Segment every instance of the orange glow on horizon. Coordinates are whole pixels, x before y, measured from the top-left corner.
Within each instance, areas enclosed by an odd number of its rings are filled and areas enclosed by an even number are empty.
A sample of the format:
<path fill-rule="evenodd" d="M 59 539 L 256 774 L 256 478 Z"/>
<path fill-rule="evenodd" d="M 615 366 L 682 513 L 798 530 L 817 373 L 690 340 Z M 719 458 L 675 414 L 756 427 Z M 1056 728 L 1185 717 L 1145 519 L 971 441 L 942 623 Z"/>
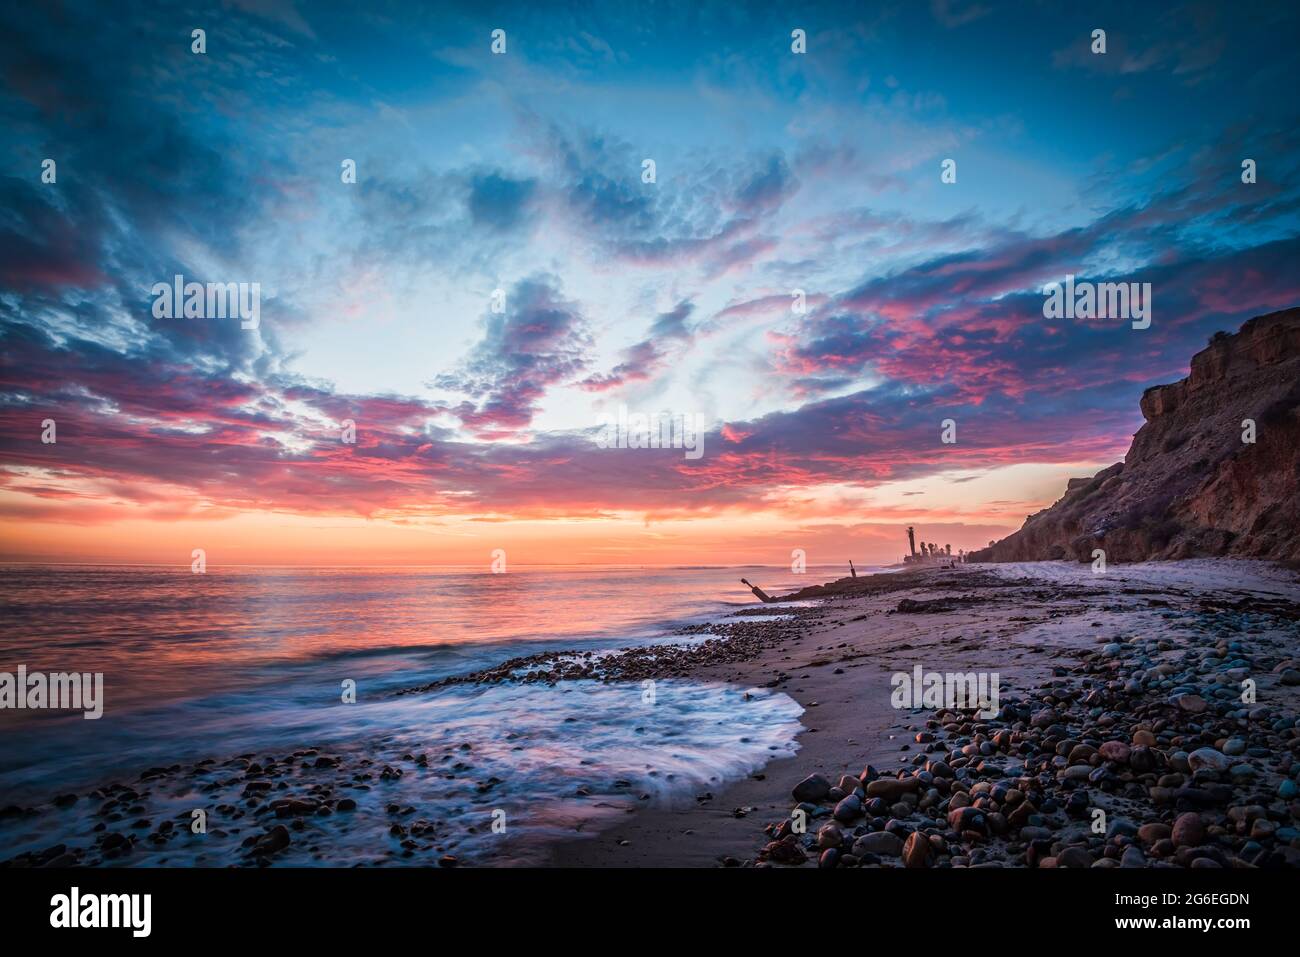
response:
<path fill-rule="evenodd" d="M 493 549 L 505 549 L 509 563 L 524 565 L 600 564 L 619 565 L 742 564 L 788 565 L 792 549 L 804 548 L 809 564 L 888 564 L 898 561 L 906 550 L 905 526 L 915 525 L 918 539 L 967 550 L 982 547 L 1019 527 L 1026 515 L 1055 501 L 1070 475 L 1091 474 L 1096 465 L 1014 466 L 977 474 L 938 476 L 869 488 L 850 486 L 799 488 L 769 493 L 749 509 L 653 515 L 602 512 L 596 504 L 587 515 L 564 517 L 472 515 L 432 515 L 420 519 L 222 509 L 165 511 L 122 504 L 88 503 L 84 520 L 78 520 L 76 506 L 43 513 L 39 498 L 11 491 L 0 494 L 0 505 L 8 516 L 0 533 L 0 560 L 97 564 L 188 564 L 192 550 L 201 547 L 212 565 L 472 565 L 488 563 Z"/>

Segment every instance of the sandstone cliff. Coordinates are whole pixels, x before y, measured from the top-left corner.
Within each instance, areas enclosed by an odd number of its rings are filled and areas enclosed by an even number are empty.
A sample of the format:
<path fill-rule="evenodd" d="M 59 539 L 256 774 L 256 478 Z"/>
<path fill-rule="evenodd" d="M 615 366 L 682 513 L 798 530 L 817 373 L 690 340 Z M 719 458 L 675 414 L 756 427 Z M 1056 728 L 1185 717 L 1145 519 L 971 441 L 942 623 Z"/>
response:
<path fill-rule="evenodd" d="M 1029 517 L 1020 531 L 971 555 L 971 561 L 1091 560 L 1092 550 L 1102 548 L 1109 562 L 1226 555 L 1300 561 L 1300 307 L 1249 319 L 1236 334 L 1219 333 L 1192 359 L 1190 375 L 1177 383 L 1149 388 L 1140 399 L 1145 420 L 1124 460 L 1087 479 L 1071 479 L 1064 496 L 1049 508 Z M 1243 420 L 1255 422 L 1256 442 L 1243 442 Z"/>

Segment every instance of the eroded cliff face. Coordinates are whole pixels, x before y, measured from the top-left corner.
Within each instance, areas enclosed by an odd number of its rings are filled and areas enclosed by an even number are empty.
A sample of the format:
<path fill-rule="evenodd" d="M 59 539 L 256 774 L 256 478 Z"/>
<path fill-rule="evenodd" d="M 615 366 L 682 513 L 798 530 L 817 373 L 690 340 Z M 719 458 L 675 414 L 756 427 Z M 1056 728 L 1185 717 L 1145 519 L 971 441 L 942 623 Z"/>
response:
<path fill-rule="evenodd" d="M 1091 560 L 1093 549 L 1102 548 L 1109 562 L 1227 555 L 1300 561 L 1300 307 L 1251 319 L 1234 335 L 1220 334 L 1192 359 L 1190 375 L 1177 383 L 1149 388 L 1140 399 L 1145 420 L 1124 460 L 1088 479 L 1072 479 L 1063 497 L 1049 508 L 1029 517 L 1020 531 L 971 555 L 972 561 Z M 1255 421 L 1255 443 L 1243 442 L 1244 419 Z"/>

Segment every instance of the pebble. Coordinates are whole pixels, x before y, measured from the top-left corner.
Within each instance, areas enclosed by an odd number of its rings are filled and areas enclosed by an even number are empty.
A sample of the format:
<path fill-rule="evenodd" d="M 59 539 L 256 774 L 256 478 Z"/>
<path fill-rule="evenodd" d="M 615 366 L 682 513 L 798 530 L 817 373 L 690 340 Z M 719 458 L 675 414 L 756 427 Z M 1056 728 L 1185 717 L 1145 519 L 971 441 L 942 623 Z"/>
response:
<path fill-rule="evenodd" d="M 1204 828 L 1198 812 L 1186 812 L 1176 817 L 1171 830 L 1171 838 L 1176 847 L 1196 846 L 1202 842 L 1204 835 Z"/>
<path fill-rule="evenodd" d="M 1212 748 L 1198 748 L 1189 754 L 1187 759 L 1189 767 L 1194 771 L 1204 768 L 1218 772 L 1227 771 L 1231 763 L 1226 755 Z"/>
<path fill-rule="evenodd" d="M 853 854 L 860 857 L 865 854 L 894 857 L 900 854 L 904 846 L 903 842 L 898 836 L 886 831 L 881 831 L 866 834 L 858 838 L 853 845 Z"/>
<path fill-rule="evenodd" d="M 931 852 L 931 844 L 929 838 L 920 831 L 915 831 L 909 835 L 904 843 L 901 855 L 904 866 L 910 868 L 921 868 L 925 866 Z"/>

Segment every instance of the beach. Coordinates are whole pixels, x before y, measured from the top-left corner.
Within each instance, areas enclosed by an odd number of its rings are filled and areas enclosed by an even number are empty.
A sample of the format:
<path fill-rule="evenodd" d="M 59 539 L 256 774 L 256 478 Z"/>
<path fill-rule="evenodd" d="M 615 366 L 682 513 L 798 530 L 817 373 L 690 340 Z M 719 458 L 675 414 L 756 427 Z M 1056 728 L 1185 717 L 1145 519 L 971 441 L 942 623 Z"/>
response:
<path fill-rule="evenodd" d="M 1076 866 L 1156 865 L 1229 866 L 1300 863 L 1296 850 L 1295 758 L 1300 585 L 1292 571 L 1264 563 L 1206 560 L 1113 566 L 1100 576 L 1076 562 L 1024 563 L 916 570 L 863 583 L 858 593 L 825 600 L 797 635 L 758 660 L 702 668 L 696 676 L 780 688 L 805 707 L 799 753 L 706 798 L 675 808 L 640 812 L 591 839 L 568 842 L 556 853 L 556 863 L 581 866 L 735 866 L 781 859 L 781 842 L 770 840 L 798 804 L 791 791 L 813 774 L 833 785 L 872 767 L 881 795 L 892 777 L 951 757 L 948 746 L 987 736 L 945 731 L 932 713 L 891 708 L 890 675 L 922 663 L 928 671 L 997 671 L 1004 703 L 1017 698 L 1024 706 L 1023 728 L 1062 728 L 1058 741 L 1071 742 L 1049 774 L 1052 804 L 1016 818 L 1016 783 L 1029 792 L 1030 775 L 1016 772 L 1009 749 L 986 740 L 975 753 L 991 760 L 987 775 L 967 765 L 947 779 L 984 792 L 963 808 L 986 802 L 997 808 L 967 823 L 944 815 L 958 789 L 927 808 L 908 798 L 880 811 L 832 816 L 848 789 L 805 803 L 811 816 L 806 839 L 786 837 L 786 862 L 826 863 L 826 850 L 864 848 L 860 861 L 901 866 L 907 834 L 925 830 L 941 836 L 912 861 L 929 865 Z M 1093 715 L 1059 686 L 1072 671 L 1101 661 L 1104 675 L 1132 675 L 1153 660 L 1209 653 L 1221 647 L 1226 654 L 1208 659 L 1193 689 L 1181 691 L 1182 668 L 1138 680 L 1146 686 Z M 1257 704 L 1237 701 L 1239 684 L 1247 675 L 1257 682 Z M 905 600 L 936 602 L 927 613 L 898 613 Z M 1087 794 L 1087 803 L 1067 811 L 1070 794 Z M 1093 807 L 1106 811 L 1105 825 L 1094 831 Z M 913 791 L 897 789 L 902 796 L 930 790 L 934 776 Z M 815 835 L 830 822 L 836 832 Z"/>
<path fill-rule="evenodd" d="M 57 794 L 11 787 L 0 805 L 0 837 L 10 843 L 9 865 L 477 865 L 695 867 L 798 864 L 899 866 L 911 835 L 912 861 L 929 866 L 1093 866 L 1183 863 L 1295 864 L 1295 719 L 1300 701 L 1296 655 L 1300 589 L 1294 572 L 1267 563 L 1217 559 L 1110 567 L 1103 575 L 1071 562 L 926 566 L 836 581 L 829 597 L 728 606 L 638 642 L 538 642 L 460 651 L 460 667 L 394 667 L 371 679 L 364 708 L 322 721 L 319 707 L 301 700 L 237 720 L 238 708 L 185 739 L 185 754 L 154 744 L 149 765 L 118 760 L 112 777 L 86 772 L 87 787 Z M 897 675 L 991 675 L 997 699 L 989 710 L 897 707 Z M 1201 843 L 1174 845 L 1169 835 L 1180 818 Z M 1253 679 L 1254 703 L 1238 701 L 1244 679 Z M 194 832 L 195 809 L 203 809 L 205 831 Z"/>

